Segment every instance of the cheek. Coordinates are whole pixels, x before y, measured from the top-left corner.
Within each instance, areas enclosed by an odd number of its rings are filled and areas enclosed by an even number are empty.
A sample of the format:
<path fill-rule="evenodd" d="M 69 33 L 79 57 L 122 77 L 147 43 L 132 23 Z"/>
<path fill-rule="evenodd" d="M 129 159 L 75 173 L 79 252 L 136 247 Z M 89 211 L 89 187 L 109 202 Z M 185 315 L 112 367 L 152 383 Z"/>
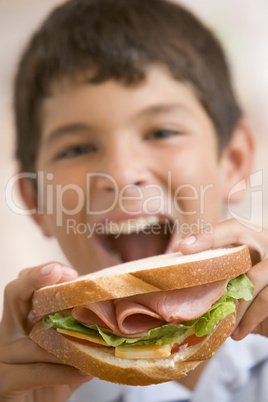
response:
<path fill-rule="evenodd" d="M 85 187 L 84 183 L 76 183 L 70 176 L 68 182 L 66 178 L 58 177 L 58 175 L 50 173 L 44 173 L 40 178 L 38 190 L 38 197 L 39 213 L 44 214 L 51 229 L 54 227 L 55 230 L 66 227 L 68 219 L 74 219 L 79 221 L 79 217 L 84 211 L 86 204 Z"/>
<path fill-rule="evenodd" d="M 176 154 L 175 152 L 167 159 L 175 181 L 177 180 L 176 187 L 183 185 L 191 185 L 197 189 L 201 186 L 213 185 L 213 187 L 218 184 L 220 175 L 220 165 L 217 159 L 216 149 L 208 144 L 207 149 L 203 143 L 196 143 L 192 140 L 181 152 Z"/>
<path fill-rule="evenodd" d="M 188 157 L 183 158 L 173 159 L 173 163 L 171 168 L 172 180 L 172 190 L 174 202 L 174 207 L 178 213 L 185 217 L 186 220 L 192 219 L 196 219 L 197 216 L 216 222 L 221 218 L 222 210 L 222 196 L 220 174 L 220 168 L 218 164 L 215 160 L 209 159 L 201 156 L 196 153 L 188 153 Z"/>

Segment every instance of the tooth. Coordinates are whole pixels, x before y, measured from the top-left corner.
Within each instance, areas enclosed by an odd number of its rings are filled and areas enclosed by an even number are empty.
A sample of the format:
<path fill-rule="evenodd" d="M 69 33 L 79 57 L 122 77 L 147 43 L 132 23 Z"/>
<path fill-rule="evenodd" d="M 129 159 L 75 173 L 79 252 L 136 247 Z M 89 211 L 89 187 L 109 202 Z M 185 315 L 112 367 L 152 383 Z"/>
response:
<path fill-rule="evenodd" d="M 119 223 L 119 233 L 126 234 L 130 233 L 129 232 L 129 221 L 123 221 Z"/>
<path fill-rule="evenodd" d="M 118 222 L 110 222 L 106 224 L 105 231 L 106 234 L 110 234 L 114 235 L 119 234 L 123 234 L 138 233 L 154 224 L 160 223 L 160 219 L 158 216 L 152 215 L 153 216 L 141 217 L 136 219 L 132 219 Z"/>
<path fill-rule="evenodd" d="M 108 222 L 110 223 L 106 224 L 105 231 L 106 234 L 112 234 L 116 235 L 118 232 L 118 227 L 117 223 L 113 222 Z"/>

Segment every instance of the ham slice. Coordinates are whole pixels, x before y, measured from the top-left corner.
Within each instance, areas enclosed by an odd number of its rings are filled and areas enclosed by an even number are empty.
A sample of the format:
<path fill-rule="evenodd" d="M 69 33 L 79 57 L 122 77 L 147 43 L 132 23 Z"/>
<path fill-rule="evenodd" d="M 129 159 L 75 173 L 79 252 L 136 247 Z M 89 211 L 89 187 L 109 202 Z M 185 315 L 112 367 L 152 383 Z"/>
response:
<path fill-rule="evenodd" d="M 173 324 L 198 318 L 207 312 L 215 301 L 217 301 L 225 291 L 228 280 L 223 280 L 208 284 L 202 285 L 189 288 L 166 291 L 162 291 L 132 296 L 127 298 L 90 303 L 80 307 L 75 307 L 72 311 L 72 316 L 77 320 L 88 326 L 97 324 L 101 330 L 115 334 L 119 336 L 136 337 L 140 337 L 147 334 L 150 329 L 158 327 L 164 324 Z"/>
<path fill-rule="evenodd" d="M 225 291 L 228 281 L 229 280 L 223 280 L 208 284 L 192 287 L 189 292 L 189 288 L 143 294 L 141 295 L 135 295 L 128 299 L 134 302 L 138 300 L 141 304 L 145 305 L 150 309 L 157 312 L 166 322 L 172 324 L 181 321 L 193 320 L 203 315 L 209 310 L 213 303 L 217 301 Z"/>
<path fill-rule="evenodd" d="M 120 303 L 114 303 L 110 300 L 87 304 L 79 307 L 75 307 L 72 311 L 72 317 L 88 326 L 95 324 L 99 326 L 102 331 L 115 334 L 122 337 L 126 336 L 131 337 L 140 337 L 147 334 L 150 329 L 163 325 L 165 322 L 160 316 L 142 305 L 122 299 L 120 299 Z"/>
<path fill-rule="evenodd" d="M 133 302 L 126 299 L 122 299 L 115 304 L 117 321 L 120 331 L 125 334 L 131 335 L 135 334 L 137 337 L 137 334 L 142 334 L 138 336 L 146 335 L 150 329 L 155 328 L 166 323 L 161 316 L 153 311 L 151 308 L 146 307 L 146 305 Z"/>
<path fill-rule="evenodd" d="M 103 301 L 92 303 L 77 307 L 72 310 L 72 316 L 78 321 L 84 324 L 89 326 L 94 324 L 98 325 L 100 329 L 107 332 L 118 333 L 120 332 L 117 323 L 115 311 L 115 307 L 111 300 L 106 300 L 108 301 Z"/>

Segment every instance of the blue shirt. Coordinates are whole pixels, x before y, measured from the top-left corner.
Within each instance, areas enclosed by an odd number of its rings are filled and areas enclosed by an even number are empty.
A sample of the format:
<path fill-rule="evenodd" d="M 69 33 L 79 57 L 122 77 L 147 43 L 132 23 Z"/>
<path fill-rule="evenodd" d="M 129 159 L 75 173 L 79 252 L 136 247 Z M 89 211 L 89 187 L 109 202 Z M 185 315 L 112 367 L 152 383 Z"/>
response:
<path fill-rule="evenodd" d="M 241 341 L 234 341 L 230 338 L 223 344 L 206 366 L 193 392 L 176 382 L 172 382 L 144 387 L 138 387 L 124 386 L 113 384 L 95 379 L 79 388 L 68 401 L 71 402 L 183 402 L 256 402 L 268 402 L 268 338 L 258 335 L 250 335 Z"/>

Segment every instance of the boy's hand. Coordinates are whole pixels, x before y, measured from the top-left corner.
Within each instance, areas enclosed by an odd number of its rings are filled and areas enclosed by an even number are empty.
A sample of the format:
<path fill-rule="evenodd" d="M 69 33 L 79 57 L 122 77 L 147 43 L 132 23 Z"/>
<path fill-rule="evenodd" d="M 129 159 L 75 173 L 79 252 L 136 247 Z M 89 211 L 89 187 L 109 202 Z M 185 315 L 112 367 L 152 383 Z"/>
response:
<path fill-rule="evenodd" d="M 35 290 L 44 286 L 71 280 L 77 278 L 77 272 L 70 268 L 63 266 L 58 263 L 53 263 L 46 266 L 23 270 L 17 279 L 7 285 L 5 292 L 3 317 L 0 326 L 0 399 L 2 402 L 9 401 L 19 402 L 37 401 L 66 401 L 73 391 L 81 384 L 91 379 L 91 377 L 80 372 L 74 368 L 65 365 L 55 357 L 41 348 L 28 337 L 29 332 L 33 324 L 31 321 L 31 301 L 33 293 Z"/>
<path fill-rule="evenodd" d="M 230 245 L 247 244 L 252 252 L 253 267 L 247 273 L 247 275 L 255 287 L 252 301 L 247 301 L 241 300 L 238 308 L 236 325 L 232 335 L 233 339 L 238 340 L 242 339 L 251 332 L 258 333 L 262 335 L 268 336 L 268 231 L 253 226 L 247 227 L 234 220 L 229 220 L 215 226 L 212 234 L 197 234 L 189 235 L 180 241 L 173 247 L 173 251 L 180 251 L 185 254 L 195 253 L 212 248 L 224 247 Z"/>

